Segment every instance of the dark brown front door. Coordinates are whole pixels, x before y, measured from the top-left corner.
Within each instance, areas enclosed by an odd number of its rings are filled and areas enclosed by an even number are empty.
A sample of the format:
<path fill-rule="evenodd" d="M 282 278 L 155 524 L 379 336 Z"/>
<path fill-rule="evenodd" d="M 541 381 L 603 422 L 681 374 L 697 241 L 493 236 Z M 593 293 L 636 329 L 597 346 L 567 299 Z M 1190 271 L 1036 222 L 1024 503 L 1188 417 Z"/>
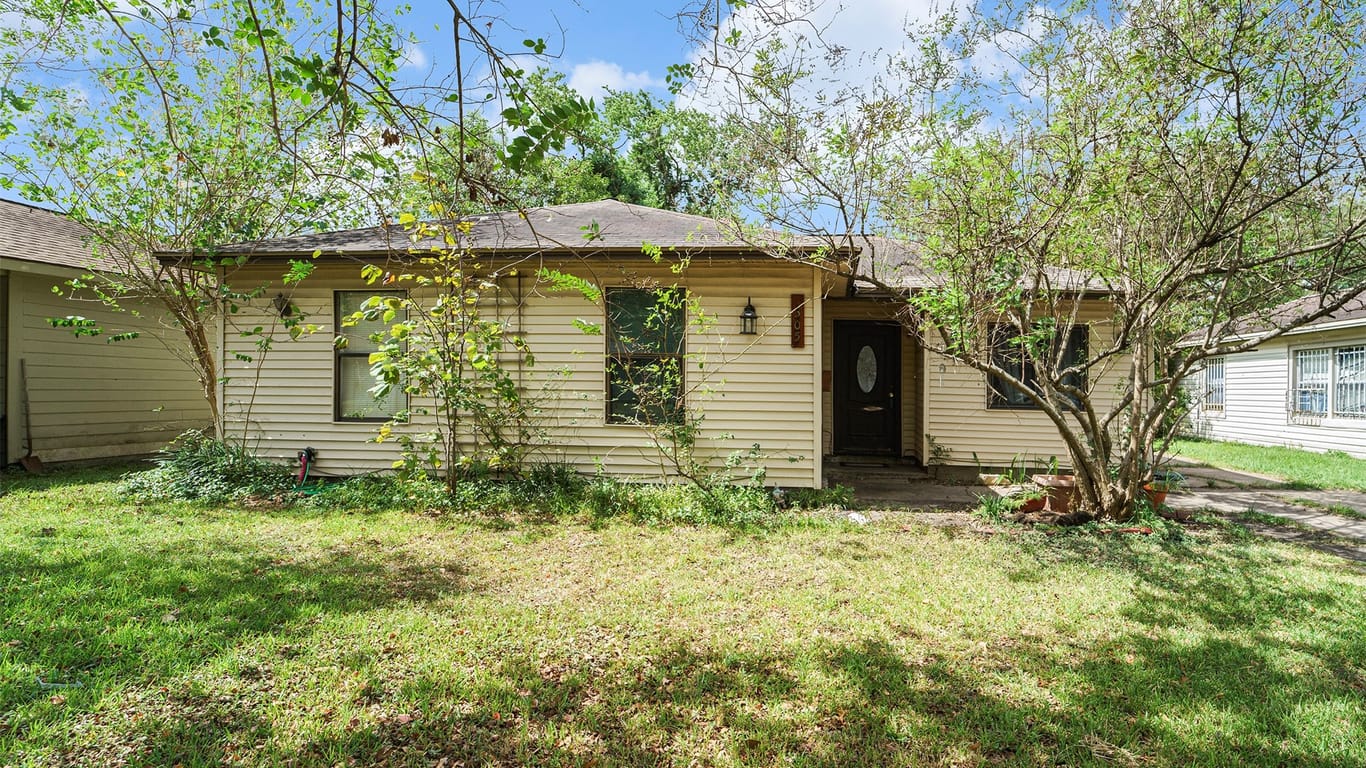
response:
<path fill-rule="evenodd" d="M 833 418 L 833 449 L 836 454 L 897 455 L 899 448 L 901 426 L 899 396 L 900 392 L 900 326 L 896 324 L 858 321 L 834 321 Z"/>

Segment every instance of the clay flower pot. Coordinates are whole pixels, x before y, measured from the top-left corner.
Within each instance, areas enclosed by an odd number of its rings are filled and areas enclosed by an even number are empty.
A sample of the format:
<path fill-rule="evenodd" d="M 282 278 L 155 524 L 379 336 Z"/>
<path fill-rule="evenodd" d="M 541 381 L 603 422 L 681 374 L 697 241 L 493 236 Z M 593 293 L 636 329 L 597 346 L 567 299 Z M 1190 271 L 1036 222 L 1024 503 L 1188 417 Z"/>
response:
<path fill-rule="evenodd" d="M 1151 505 L 1155 508 L 1163 504 L 1167 496 L 1168 490 L 1163 486 L 1159 486 L 1149 483 L 1144 486 L 1143 489 Z"/>
<path fill-rule="evenodd" d="M 1052 512 L 1063 515 L 1068 513 L 1076 495 L 1076 479 L 1074 475 L 1052 475 L 1038 474 L 1030 477 L 1033 482 L 1045 489 L 1047 500 L 1046 508 Z"/>

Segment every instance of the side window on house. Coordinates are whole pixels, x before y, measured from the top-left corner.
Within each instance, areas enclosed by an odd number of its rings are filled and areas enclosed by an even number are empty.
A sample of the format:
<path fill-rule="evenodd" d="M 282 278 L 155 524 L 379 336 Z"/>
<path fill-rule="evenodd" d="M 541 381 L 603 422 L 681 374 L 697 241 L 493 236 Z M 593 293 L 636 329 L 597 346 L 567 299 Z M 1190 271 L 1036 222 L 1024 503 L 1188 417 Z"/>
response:
<path fill-rule="evenodd" d="M 361 321 L 355 325 L 343 326 L 345 319 L 361 309 L 366 300 L 373 296 L 402 296 L 400 292 L 337 291 L 335 295 L 335 320 L 339 335 L 345 338 L 346 344 L 335 351 L 334 418 L 340 421 L 385 421 L 406 407 L 406 395 L 397 387 L 392 388 L 383 398 L 377 398 L 369 391 L 376 383 L 370 372 L 369 354 L 379 349 L 379 344 L 371 339 L 372 335 L 385 330 L 389 326 L 380 319 Z"/>
<path fill-rule="evenodd" d="M 1025 354 L 1023 343 L 1013 327 L 1007 324 L 995 324 L 990 327 L 993 363 L 1010 372 L 1027 386 L 1038 388 L 1038 373 L 1034 365 Z M 1020 409 L 1037 408 L 1026 393 L 997 375 L 989 375 L 989 408 Z M 1080 323 L 1070 328 L 1066 339 L 1062 362 L 1065 368 L 1085 362 L 1088 352 L 1089 327 Z M 1065 382 L 1077 388 L 1085 387 L 1084 372 L 1067 375 Z"/>
<path fill-rule="evenodd" d="M 1203 406 L 1208 411 L 1223 412 L 1225 405 L 1226 384 L 1225 375 L 1225 357 L 1213 357 L 1206 362 L 1205 375 L 1205 390 L 1203 398 Z"/>
<path fill-rule="evenodd" d="M 1338 416 L 1361 418 L 1366 418 L 1366 345 L 1338 348 L 1335 357 L 1335 382 L 1333 402 L 1333 413 Z"/>
<path fill-rule="evenodd" d="M 1308 415 L 1325 416 L 1328 412 L 1329 381 L 1331 370 L 1331 357 L 1329 348 L 1296 350 L 1293 355 L 1293 367 L 1292 408 L 1294 413 Z"/>
<path fill-rule="evenodd" d="M 683 298 L 682 292 L 613 287 L 605 292 L 607 353 L 606 368 L 608 397 L 607 418 L 608 423 L 667 423 L 678 419 L 681 414 L 683 390 L 683 363 L 685 328 Z"/>

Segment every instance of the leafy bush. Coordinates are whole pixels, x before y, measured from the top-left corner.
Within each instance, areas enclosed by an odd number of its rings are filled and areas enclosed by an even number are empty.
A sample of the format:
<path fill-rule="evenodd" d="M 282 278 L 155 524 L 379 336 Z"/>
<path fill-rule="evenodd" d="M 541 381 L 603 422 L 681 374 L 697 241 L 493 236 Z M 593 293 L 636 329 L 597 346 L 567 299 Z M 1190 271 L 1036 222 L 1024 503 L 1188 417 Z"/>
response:
<path fill-rule="evenodd" d="M 798 509 L 847 508 L 853 503 L 853 488 L 837 484 L 833 487 L 816 489 L 800 488 L 785 489 L 782 493 L 785 501 L 791 508 Z"/>
<path fill-rule="evenodd" d="M 307 506 L 330 510 L 373 511 L 393 510 L 414 511 L 445 510 L 451 507 L 452 501 L 444 486 L 437 481 L 387 475 L 367 474 L 309 487 L 305 492 Z"/>
<path fill-rule="evenodd" d="M 122 486 L 123 492 L 142 501 L 173 500 L 190 500 L 218 503 L 254 496 L 271 497 L 291 492 L 295 482 L 287 468 L 255 457 L 244 447 L 225 443 L 199 430 L 191 430 L 177 437 L 158 457 L 154 468 L 125 475 Z"/>

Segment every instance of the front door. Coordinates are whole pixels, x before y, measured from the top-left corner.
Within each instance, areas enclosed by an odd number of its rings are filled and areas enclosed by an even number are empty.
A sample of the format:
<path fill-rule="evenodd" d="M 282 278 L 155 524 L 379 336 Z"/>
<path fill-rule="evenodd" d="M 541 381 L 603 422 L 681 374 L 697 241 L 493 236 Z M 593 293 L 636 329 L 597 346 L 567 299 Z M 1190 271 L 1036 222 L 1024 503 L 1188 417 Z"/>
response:
<path fill-rule="evenodd" d="M 836 454 L 885 455 L 898 455 L 901 429 L 899 396 L 900 350 L 901 328 L 898 324 L 860 321 L 834 321 L 833 418 L 833 449 Z"/>

